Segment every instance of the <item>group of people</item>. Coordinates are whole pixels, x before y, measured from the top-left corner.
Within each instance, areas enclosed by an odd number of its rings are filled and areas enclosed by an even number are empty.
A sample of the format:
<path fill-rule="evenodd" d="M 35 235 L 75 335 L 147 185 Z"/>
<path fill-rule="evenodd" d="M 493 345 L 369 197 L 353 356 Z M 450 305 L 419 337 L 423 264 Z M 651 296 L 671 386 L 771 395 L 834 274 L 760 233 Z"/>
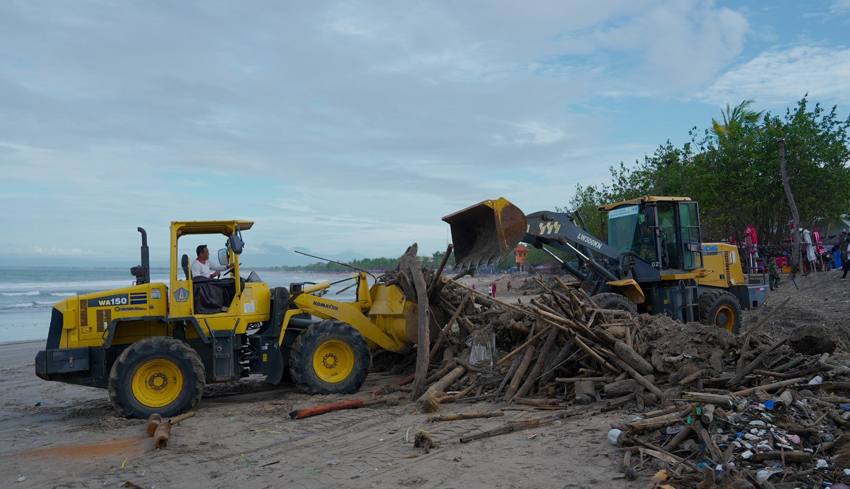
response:
<path fill-rule="evenodd" d="M 842 276 L 838 279 L 846 281 L 848 272 L 850 272 L 850 236 L 845 230 L 839 235 L 838 243 L 834 245 L 830 251 L 834 253 L 836 262 L 840 262 L 842 271 Z M 780 278 L 779 268 L 776 263 L 776 259 L 772 255 L 768 262 L 769 282 L 770 290 L 778 289 Z"/>

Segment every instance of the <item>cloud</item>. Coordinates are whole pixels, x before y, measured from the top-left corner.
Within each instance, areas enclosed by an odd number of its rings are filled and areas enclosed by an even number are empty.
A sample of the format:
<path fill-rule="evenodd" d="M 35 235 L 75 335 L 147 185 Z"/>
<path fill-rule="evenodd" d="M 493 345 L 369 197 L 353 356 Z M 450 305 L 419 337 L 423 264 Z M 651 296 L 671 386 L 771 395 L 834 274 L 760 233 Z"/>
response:
<path fill-rule="evenodd" d="M 123 4 L 109 0 L 85 1 L 66 5 L 36 0 L 0 3 L 0 164 L 7 190 L 0 199 L 18 214 L 6 227 L 7 246 L 49 248 L 52 243 L 120 258 L 138 246 L 137 225 L 148 229 L 152 253 L 165 253 L 170 220 L 243 218 L 258 221 L 247 239 L 288 247 L 307 246 L 326 252 L 352 247 L 365 255 L 398 254 L 415 239 L 424 251 L 444 248 L 446 227 L 438 218 L 475 202 L 505 194 L 527 209 L 565 206 L 576 183 L 605 181 L 608 166 L 641 158 L 647 141 L 619 139 L 615 126 L 626 116 L 644 122 L 647 114 L 623 114 L 593 107 L 609 104 L 608 96 L 673 97 L 705 85 L 739 53 L 749 25 L 742 14 L 708 1 L 641 0 L 492 2 L 357 1 L 284 3 L 260 0 L 247 9 L 225 2 Z M 654 141 L 670 138 L 648 132 L 640 137 Z"/>
<path fill-rule="evenodd" d="M 761 53 L 753 59 L 735 67 L 722 75 L 708 88 L 697 95 L 700 100 L 719 105 L 730 103 L 734 105 L 745 99 L 753 99 L 763 106 L 787 106 L 799 100 L 808 92 L 811 99 L 816 99 L 827 105 L 850 102 L 850 50 L 842 47 L 836 48 L 813 45 L 799 45 L 790 47 L 774 49 Z"/>
<path fill-rule="evenodd" d="M 830 6 L 830 12 L 834 14 L 846 14 L 850 13 L 850 0 L 833 0 Z"/>

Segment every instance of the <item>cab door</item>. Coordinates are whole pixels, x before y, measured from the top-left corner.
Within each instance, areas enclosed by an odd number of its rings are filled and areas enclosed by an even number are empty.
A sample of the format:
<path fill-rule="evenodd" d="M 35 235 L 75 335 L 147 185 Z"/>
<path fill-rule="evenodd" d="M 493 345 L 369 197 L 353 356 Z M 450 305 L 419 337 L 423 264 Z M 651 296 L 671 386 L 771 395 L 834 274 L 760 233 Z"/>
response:
<path fill-rule="evenodd" d="M 698 206 L 698 202 L 679 202 L 679 219 L 680 223 L 683 259 L 682 263 L 684 270 L 693 270 L 702 267 L 701 243 L 702 243 Z"/>

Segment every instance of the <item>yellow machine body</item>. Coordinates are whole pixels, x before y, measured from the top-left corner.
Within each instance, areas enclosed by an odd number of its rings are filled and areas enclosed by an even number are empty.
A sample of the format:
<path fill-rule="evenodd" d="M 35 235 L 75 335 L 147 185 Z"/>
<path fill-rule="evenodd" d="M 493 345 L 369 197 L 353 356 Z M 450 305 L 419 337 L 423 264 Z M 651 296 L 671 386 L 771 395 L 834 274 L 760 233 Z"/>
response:
<path fill-rule="evenodd" d="M 145 417 L 154 412 L 171 415 L 193 409 L 202 396 L 204 383 L 231 381 L 251 373 L 265 374 L 267 381 L 278 384 L 289 370 L 296 385 L 306 393 L 353 393 L 364 383 L 371 361 L 370 347 L 399 352 L 417 342 L 417 304 L 407 299 L 398 286 L 376 283 L 370 287 L 367 272 L 359 272 L 343 280 L 355 280 L 356 301 L 342 302 L 323 297 L 331 283 L 299 284 L 272 289 L 254 273 L 244 279 L 240 274 L 241 233 L 253 227 L 252 221 L 235 220 L 229 221 L 174 221 L 170 226 L 169 283 L 151 283 L 146 237 L 142 228 L 142 265 L 131 269 L 136 285 L 64 299 L 53 307 L 46 348 L 36 355 L 36 375 L 49 380 L 107 388 L 118 413 L 130 417 Z M 222 279 L 191 277 L 188 256 L 178 257 L 178 241 L 188 236 L 225 235 L 226 247 L 219 251 L 219 262 L 231 266 L 232 278 Z"/>
<path fill-rule="evenodd" d="M 726 243 L 704 243 L 702 257 L 705 275 L 697 279 L 699 285 L 723 288 L 728 288 L 746 283 L 737 246 Z"/>

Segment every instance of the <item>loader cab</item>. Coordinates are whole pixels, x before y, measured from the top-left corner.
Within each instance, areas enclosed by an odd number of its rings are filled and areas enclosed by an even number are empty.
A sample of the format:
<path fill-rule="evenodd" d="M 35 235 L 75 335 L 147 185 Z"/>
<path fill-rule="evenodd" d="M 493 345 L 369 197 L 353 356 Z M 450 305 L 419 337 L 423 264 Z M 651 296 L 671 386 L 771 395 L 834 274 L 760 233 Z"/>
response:
<path fill-rule="evenodd" d="M 249 221 L 182 221 L 171 223 L 171 255 L 169 303 L 169 317 L 201 317 L 207 321 L 220 319 L 225 316 L 236 317 L 244 308 L 243 292 L 246 287 L 239 273 L 239 256 L 243 249 L 242 231 L 250 229 L 254 223 Z M 210 260 L 221 265 L 233 264 L 231 271 L 225 278 L 224 273 L 221 278 L 206 278 L 192 277 L 190 264 L 196 257 L 196 246 L 205 242 L 211 253 Z"/>
<path fill-rule="evenodd" d="M 644 197 L 599 207 L 608 214 L 608 225 L 609 245 L 623 254 L 630 253 L 659 270 L 672 270 L 691 271 L 702 267 L 701 246 L 701 236 L 698 209 L 698 204 L 685 197 Z"/>

